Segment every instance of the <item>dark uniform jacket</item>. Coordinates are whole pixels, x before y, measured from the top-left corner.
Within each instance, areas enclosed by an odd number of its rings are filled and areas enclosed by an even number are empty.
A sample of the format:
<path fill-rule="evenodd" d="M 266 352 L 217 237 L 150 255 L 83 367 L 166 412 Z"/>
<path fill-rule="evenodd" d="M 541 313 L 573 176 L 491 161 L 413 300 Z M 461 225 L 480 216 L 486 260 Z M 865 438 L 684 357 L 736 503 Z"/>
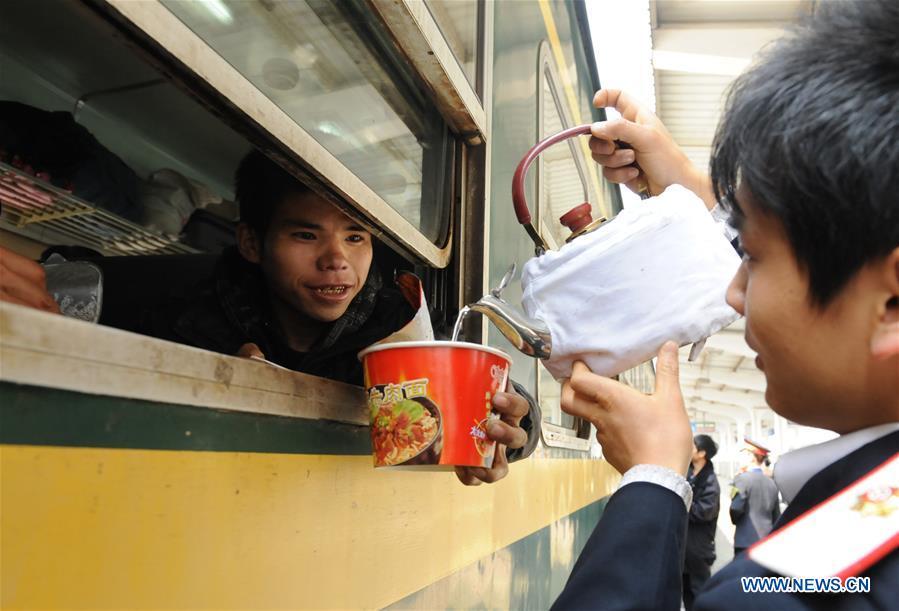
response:
<path fill-rule="evenodd" d="M 623 487 L 612 496 L 595 530 L 589 539 L 563 591 L 554 604 L 553 609 L 630 610 L 677 611 L 680 607 L 681 565 L 688 514 L 680 497 L 664 487 L 649 483 L 633 483 Z M 740 577 L 776 575 L 742 554 L 711 578 L 695 600 L 696 611 L 730 611 L 763 609 L 773 611 L 895 609 L 899 596 L 899 549 L 894 549 L 861 574 L 870 577 L 871 591 L 866 594 L 743 593 Z M 869 443 L 823 469 L 807 482 L 776 524 L 775 531 L 872 471 L 899 450 L 899 431 Z"/>
<path fill-rule="evenodd" d="M 759 469 L 753 469 L 737 476 L 734 481 L 736 492 L 730 507 L 730 518 L 735 525 L 734 548 L 747 548 L 770 533 L 775 523 L 780 516 L 779 496 L 776 484 Z"/>
<path fill-rule="evenodd" d="M 709 566 L 715 561 L 715 546 L 714 541 L 720 505 L 720 487 L 714 471 L 713 463 L 709 460 L 697 474 L 689 473 L 687 478 L 693 490 L 693 498 L 689 514 L 684 569 L 686 573 L 707 573 Z"/>

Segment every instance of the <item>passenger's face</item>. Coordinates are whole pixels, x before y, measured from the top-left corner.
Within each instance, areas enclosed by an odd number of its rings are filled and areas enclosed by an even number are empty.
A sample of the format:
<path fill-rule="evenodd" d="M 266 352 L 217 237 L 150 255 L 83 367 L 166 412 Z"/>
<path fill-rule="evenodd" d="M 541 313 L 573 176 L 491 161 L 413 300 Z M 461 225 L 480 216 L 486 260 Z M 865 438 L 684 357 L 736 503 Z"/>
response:
<path fill-rule="evenodd" d="M 359 225 L 325 200 L 311 193 L 291 195 L 276 208 L 263 243 L 260 264 L 275 297 L 317 321 L 330 322 L 340 318 L 366 281 L 372 259 L 371 235 Z"/>
<path fill-rule="evenodd" d="M 888 369 L 896 363 L 871 358 L 871 339 L 877 325 L 878 308 L 887 297 L 878 293 L 876 274 L 873 267 L 860 270 L 824 309 L 813 308 L 809 298 L 808 273 L 798 265 L 780 221 L 756 208 L 748 192 L 741 188 L 736 194 L 746 217 L 740 236 L 746 255 L 727 292 L 727 302 L 745 317 L 745 338 L 750 347 L 758 353 L 756 364 L 764 372 L 767 382 L 765 398 L 770 407 L 779 414 L 797 423 L 845 432 L 883 422 L 884 410 L 899 397 L 898 375 Z"/>

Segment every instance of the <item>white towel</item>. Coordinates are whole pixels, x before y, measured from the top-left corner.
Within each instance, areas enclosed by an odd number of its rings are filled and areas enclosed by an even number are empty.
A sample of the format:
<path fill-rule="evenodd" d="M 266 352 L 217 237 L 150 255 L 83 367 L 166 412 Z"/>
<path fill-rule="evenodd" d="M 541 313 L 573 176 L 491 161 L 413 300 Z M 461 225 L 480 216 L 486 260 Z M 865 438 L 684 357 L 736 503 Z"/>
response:
<path fill-rule="evenodd" d="M 738 319 L 738 315 L 725 301 L 725 292 L 741 261 L 700 198 L 677 184 L 658 196 L 630 205 L 602 227 L 526 263 L 522 272 L 523 306 L 528 315 L 546 321 L 552 334 L 552 356 L 543 363 L 556 379 L 569 378 L 574 360 L 584 360 L 593 372 L 610 377 L 653 358 L 663 343 L 670 339 L 681 345 L 699 342 Z"/>

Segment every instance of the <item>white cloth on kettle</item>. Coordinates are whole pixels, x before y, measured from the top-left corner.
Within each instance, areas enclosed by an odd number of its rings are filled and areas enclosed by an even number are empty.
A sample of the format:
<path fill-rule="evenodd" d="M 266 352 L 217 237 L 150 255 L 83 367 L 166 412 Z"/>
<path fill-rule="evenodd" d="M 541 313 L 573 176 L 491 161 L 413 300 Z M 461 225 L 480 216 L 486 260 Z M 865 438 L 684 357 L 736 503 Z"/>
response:
<path fill-rule="evenodd" d="M 653 358 L 667 339 L 682 345 L 699 342 L 738 319 L 738 315 L 725 301 L 725 292 L 741 260 L 700 198 L 685 188 L 675 184 L 660 195 L 628 206 L 608 223 L 556 250 L 527 261 L 522 272 L 523 306 L 528 315 L 546 322 L 552 334 L 552 357 L 542 362 L 556 379 L 569 378 L 574 360 L 582 360 L 596 373 L 611 377 Z"/>

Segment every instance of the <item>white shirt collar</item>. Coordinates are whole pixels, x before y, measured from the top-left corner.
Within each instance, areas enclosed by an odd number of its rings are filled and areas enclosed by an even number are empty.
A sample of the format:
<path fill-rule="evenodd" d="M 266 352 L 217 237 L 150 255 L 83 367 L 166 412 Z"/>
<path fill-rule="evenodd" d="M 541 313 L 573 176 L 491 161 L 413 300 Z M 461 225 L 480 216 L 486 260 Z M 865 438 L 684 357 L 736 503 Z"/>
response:
<path fill-rule="evenodd" d="M 773 476 L 785 502 L 789 503 L 812 476 L 826 467 L 861 447 L 892 432 L 899 430 L 899 422 L 892 422 L 855 431 L 826 442 L 792 451 L 780 457 L 775 466 Z"/>

